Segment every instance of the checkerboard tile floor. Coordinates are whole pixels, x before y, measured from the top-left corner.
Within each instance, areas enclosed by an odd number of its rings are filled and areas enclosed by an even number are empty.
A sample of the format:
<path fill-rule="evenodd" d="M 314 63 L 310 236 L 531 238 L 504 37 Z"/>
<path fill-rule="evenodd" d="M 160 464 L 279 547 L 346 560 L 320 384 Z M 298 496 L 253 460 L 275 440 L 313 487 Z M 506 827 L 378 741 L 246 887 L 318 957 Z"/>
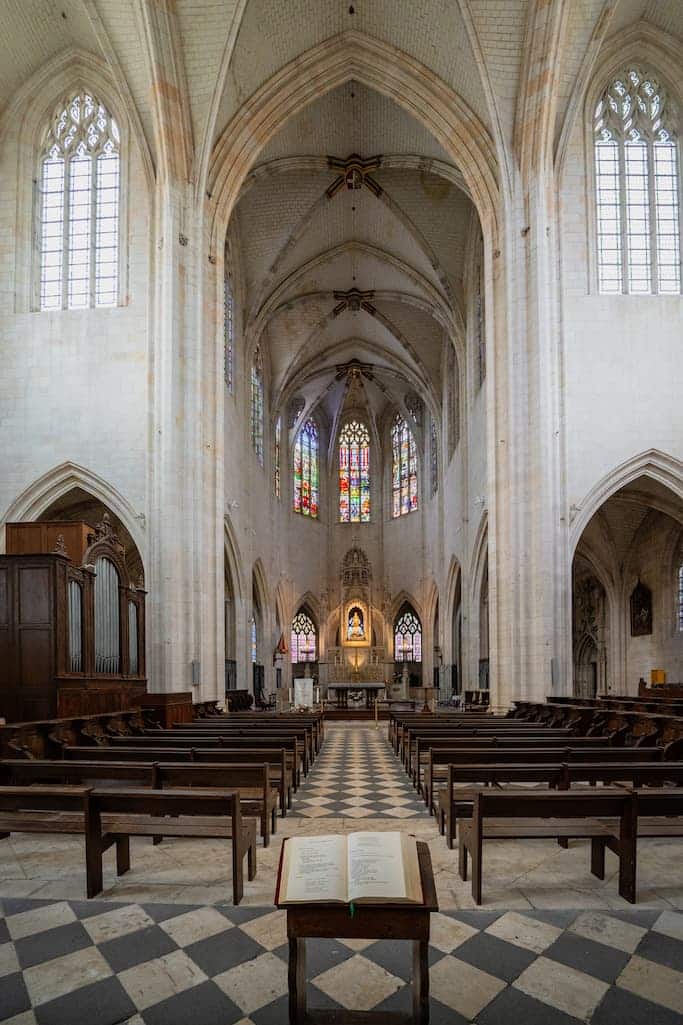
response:
<path fill-rule="evenodd" d="M 295 796 L 291 814 L 315 818 L 332 817 L 405 819 L 427 814 L 424 803 L 419 800 L 396 758 L 386 738 L 386 724 L 382 723 L 377 731 L 372 725 L 347 727 L 334 724 L 327 725 L 324 745 L 308 777 Z"/>
<path fill-rule="evenodd" d="M 284 912 L 263 908 L 5 899 L 0 908 L 0 1018 L 5 1025 L 223 1025 L 280 1025 L 287 1021 L 287 950 Z M 509 1025 L 570 1025 L 577 1022 L 673 1025 L 683 1019 L 683 913 L 633 909 L 626 912 L 501 912 L 465 911 L 434 914 L 430 946 L 431 1018 L 433 1025 Z M 331 940 L 308 944 L 309 1005 L 330 1008 L 409 1010 L 410 949 L 406 942 Z"/>

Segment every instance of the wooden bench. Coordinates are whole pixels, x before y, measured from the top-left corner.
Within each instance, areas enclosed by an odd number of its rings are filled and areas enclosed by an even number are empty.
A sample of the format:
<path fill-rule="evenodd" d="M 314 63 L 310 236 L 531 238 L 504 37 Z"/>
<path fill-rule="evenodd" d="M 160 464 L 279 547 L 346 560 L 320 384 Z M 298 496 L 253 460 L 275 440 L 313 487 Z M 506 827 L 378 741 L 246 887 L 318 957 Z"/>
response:
<path fill-rule="evenodd" d="M 222 723 L 229 723 L 233 725 L 253 725 L 261 729 L 275 728 L 309 726 L 313 729 L 314 745 L 317 753 L 322 745 L 324 737 L 324 718 L 322 713 L 296 713 L 278 712 L 274 713 L 266 712 L 242 711 L 225 715 L 221 714 L 207 722 L 199 721 L 192 724 L 201 727 L 214 728 Z"/>
<path fill-rule="evenodd" d="M 302 772 L 307 764 L 304 753 L 301 740 L 295 736 L 278 734 L 260 735 L 249 733 L 242 735 L 236 734 L 213 736 L 202 736 L 195 733 L 192 737 L 178 736 L 156 736 L 113 738 L 111 746 L 129 749 L 161 748 L 168 747 L 172 749 L 183 748 L 218 748 L 260 747 L 283 748 L 292 752 L 295 775 L 295 790 L 300 785 Z"/>
<path fill-rule="evenodd" d="M 456 766 L 451 763 L 448 767 L 447 785 L 436 793 L 433 811 L 436 813 L 440 835 L 445 835 L 449 849 L 453 849 L 457 823 L 460 816 L 470 817 L 475 794 L 479 792 L 482 785 L 497 786 L 504 784 L 518 785 L 522 783 L 542 784 L 550 788 L 559 788 L 563 780 L 563 767 L 562 763 L 528 764 L 472 765 Z"/>
<path fill-rule="evenodd" d="M 99 790 L 103 781 L 109 781 L 119 786 L 131 782 L 154 789 L 192 787 L 214 787 L 238 791 L 243 814 L 260 820 L 264 848 L 269 845 L 271 832 L 275 832 L 279 790 L 271 789 L 269 764 L 191 763 L 88 761 L 3 760 L 0 764 L 0 782 L 4 785 L 25 785 L 33 782 L 72 785 L 89 785 L 96 781 Z M 156 835 L 153 841 L 160 842 L 162 836 Z"/>
<path fill-rule="evenodd" d="M 423 781 L 421 793 L 430 812 L 434 804 L 434 790 L 446 780 L 448 762 L 456 764 L 526 764 L 533 761 L 541 763 L 561 763 L 567 761 L 592 761 L 605 760 L 628 760 L 632 757 L 638 760 L 657 760 L 662 753 L 657 749 L 644 749 L 644 754 L 626 754 L 617 759 L 616 749 L 595 745 L 574 747 L 574 738 L 571 738 L 571 746 L 539 746 L 531 744 L 508 745 L 458 746 L 429 749 L 423 772 Z"/>
<path fill-rule="evenodd" d="M 530 771 L 536 768 L 542 773 L 546 767 L 568 762 L 571 766 L 601 762 L 605 766 L 657 762 L 661 757 L 661 749 L 563 748 L 534 751 L 527 748 L 499 750 L 495 749 L 473 749 L 437 750 L 430 752 L 434 762 L 434 768 L 427 767 L 424 786 L 428 789 L 430 813 L 436 813 L 440 822 L 442 814 L 445 821 L 451 823 L 451 828 L 446 833 L 448 846 L 452 848 L 455 835 L 456 808 L 449 809 L 449 790 L 448 781 L 451 765 L 456 775 L 463 769 L 497 769 L 501 773 L 516 766 L 523 766 Z M 464 813 L 465 798 L 459 794 L 460 814 Z M 434 775 L 443 773 L 443 786 L 436 787 L 442 780 Z M 562 787 L 568 786 L 564 775 Z"/>
<path fill-rule="evenodd" d="M 83 788 L 29 786 L 25 787 L 0 787 L 0 836 L 16 832 L 60 834 L 67 833 L 85 835 L 87 891 L 89 899 L 103 890 L 102 853 L 116 843 L 117 876 L 130 869 L 130 836 L 157 836 L 161 832 L 167 837 L 231 839 L 232 858 L 233 902 L 238 905 L 243 895 L 243 857 L 248 859 L 248 877 L 251 881 L 256 875 L 256 832 L 254 819 L 242 819 L 238 793 L 222 790 L 162 791 L 145 789 L 99 790 Z"/>
<path fill-rule="evenodd" d="M 277 781 L 281 795 L 281 815 L 286 815 L 286 808 L 291 808 L 292 789 L 296 790 L 296 773 L 294 769 L 294 752 L 285 748 L 251 748 L 241 744 L 237 747 L 223 748 L 197 748 L 187 747 L 177 748 L 169 746 L 153 747 L 64 747 L 63 754 L 65 760 L 131 761 L 213 762 L 246 763 L 267 762 L 271 767 L 271 778 Z"/>
<path fill-rule="evenodd" d="M 607 788 L 589 791 L 546 791 L 510 790 L 500 791 L 492 789 L 478 791 L 474 796 L 471 820 L 460 820 L 458 833 L 459 845 L 459 870 L 462 880 L 467 880 L 468 854 L 472 861 L 472 897 L 478 906 L 482 901 L 483 841 L 539 839 L 589 839 L 591 843 L 591 873 L 604 880 L 605 868 L 605 849 L 608 845 L 619 857 L 619 894 L 631 903 L 635 903 L 637 816 L 634 793 L 620 788 Z M 608 823 L 605 819 L 617 820 L 618 824 Z"/>
<path fill-rule="evenodd" d="M 525 746 L 534 744 L 538 746 L 560 746 L 571 743 L 574 739 L 569 731 L 532 730 L 514 731 L 481 730 L 471 731 L 462 730 L 433 733 L 422 731 L 408 735 L 405 756 L 404 767 L 417 789 L 419 789 L 418 781 L 420 758 L 420 753 L 424 754 L 431 746 L 444 747 L 452 744 L 469 742 L 470 746 L 476 746 L 479 742 L 496 746 Z"/>
<path fill-rule="evenodd" d="M 470 817 L 474 791 L 480 789 L 463 787 L 464 782 L 494 785 L 521 782 L 545 783 L 549 788 L 568 789 L 578 783 L 594 784 L 598 782 L 605 784 L 623 783 L 637 785 L 654 785 L 683 784 L 683 763 L 661 762 L 663 761 L 641 762 L 636 758 L 630 761 L 607 763 L 598 761 L 591 763 L 538 764 L 520 765 L 503 764 L 497 765 L 448 765 L 447 785 L 434 793 L 432 811 L 436 814 L 441 835 L 445 833 L 448 847 L 453 849 L 458 817 Z M 639 756 L 643 749 L 637 749 Z"/>
<path fill-rule="evenodd" d="M 313 726 L 304 724 L 279 724 L 277 728 L 254 724 L 229 722 L 224 721 L 218 724 L 179 725 L 175 728 L 166 730 L 148 730 L 142 735 L 155 739 L 161 737 L 173 740 L 200 740 L 208 744 L 213 743 L 219 738 L 227 739 L 232 736 L 248 738 L 254 736 L 261 739 L 272 737 L 275 743 L 278 738 L 295 736 L 299 741 L 303 755 L 303 771 L 307 774 L 315 759 L 315 738 Z M 224 719 L 232 719 L 231 715 Z"/>

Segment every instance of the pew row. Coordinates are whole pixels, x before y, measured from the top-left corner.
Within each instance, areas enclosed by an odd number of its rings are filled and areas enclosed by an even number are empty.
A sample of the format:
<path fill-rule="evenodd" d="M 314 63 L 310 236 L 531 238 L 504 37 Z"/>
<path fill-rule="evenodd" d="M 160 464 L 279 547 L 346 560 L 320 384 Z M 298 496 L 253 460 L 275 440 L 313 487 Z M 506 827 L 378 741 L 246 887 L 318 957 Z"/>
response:
<path fill-rule="evenodd" d="M 87 897 L 92 898 L 103 890 L 102 854 L 112 845 L 116 845 L 116 875 L 122 875 L 130 869 L 130 837 L 159 835 L 188 838 L 227 839 L 231 841 L 233 902 L 239 905 L 244 893 L 243 860 L 246 855 L 249 881 L 256 876 L 256 827 L 254 819 L 242 819 L 239 794 L 223 790 L 157 791 L 146 789 L 97 790 L 92 788 L 30 786 L 26 787 L 0 787 L 0 837 L 9 836 L 11 832 L 84 835 L 85 841 Z"/>
<path fill-rule="evenodd" d="M 243 816 L 259 818 L 264 848 L 269 846 L 271 832 L 275 833 L 278 802 L 278 791 L 271 788 L 269 764 L 232 764 L 152 762 L 148 763 L 133 762 L 7 760 L 0 763 L 0 784 L 19 786 L 35 783 L 43 784 L 52 783 L 86 786 L 97 780 L 99 787 L 104 780 L 120 785 L 130 782 L 155 789 L 209 788 L 214 787 L 238 792 Z M 154 839 L 158 843 L 161 837 L 158 833 Z"/>

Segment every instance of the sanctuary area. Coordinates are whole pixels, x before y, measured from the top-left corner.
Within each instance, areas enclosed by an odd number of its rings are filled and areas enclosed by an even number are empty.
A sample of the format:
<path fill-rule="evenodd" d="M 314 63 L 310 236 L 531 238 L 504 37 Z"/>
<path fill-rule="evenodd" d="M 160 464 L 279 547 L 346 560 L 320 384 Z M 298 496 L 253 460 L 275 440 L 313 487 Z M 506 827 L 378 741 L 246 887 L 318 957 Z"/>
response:
<path fill-rule="evenodd" d="M 5 1025 L 395 1025 L 674 1024 L 683 1020 L 683 333 L 682 261 L 683 3 L 671 0 L 0 0 L 0 1024 Z"/>

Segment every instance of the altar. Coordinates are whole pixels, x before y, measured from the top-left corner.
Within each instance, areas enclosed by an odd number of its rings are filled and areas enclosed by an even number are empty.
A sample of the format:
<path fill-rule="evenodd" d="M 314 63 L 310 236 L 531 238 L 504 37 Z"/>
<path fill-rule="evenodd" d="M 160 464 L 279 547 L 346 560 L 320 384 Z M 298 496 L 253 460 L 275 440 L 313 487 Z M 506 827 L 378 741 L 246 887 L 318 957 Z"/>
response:
<path fill-rule="evenodd" d="M 337 681 L 328 685 L 328 692 L 335 691 L 336 705 L 338 709 L 348 709 L 349 692 L 362 692 L 365 696 L 365 709 L 372 709 L 374 700 L 382 695 L 385 689 L 385 684 L 381 682 L 362 681 Z"/>

